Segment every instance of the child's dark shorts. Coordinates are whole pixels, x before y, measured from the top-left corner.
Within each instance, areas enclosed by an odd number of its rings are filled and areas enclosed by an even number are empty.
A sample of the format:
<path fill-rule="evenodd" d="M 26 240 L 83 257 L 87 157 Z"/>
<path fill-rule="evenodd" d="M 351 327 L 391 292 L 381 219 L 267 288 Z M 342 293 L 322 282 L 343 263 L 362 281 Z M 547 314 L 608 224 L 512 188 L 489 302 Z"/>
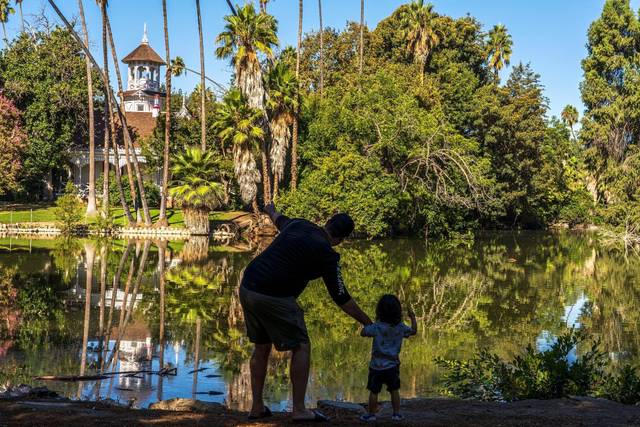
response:
<path fill-rule="evenodd" d="M 380 393 L 383 385 L 386 385 L 387 391 L 392 392 L 400 389 L 400 377 L 399 366 L 383 370 L 379 370 L 369 369 L 369 373 L 367 387 L 368 390 L 375 394 Z"/>

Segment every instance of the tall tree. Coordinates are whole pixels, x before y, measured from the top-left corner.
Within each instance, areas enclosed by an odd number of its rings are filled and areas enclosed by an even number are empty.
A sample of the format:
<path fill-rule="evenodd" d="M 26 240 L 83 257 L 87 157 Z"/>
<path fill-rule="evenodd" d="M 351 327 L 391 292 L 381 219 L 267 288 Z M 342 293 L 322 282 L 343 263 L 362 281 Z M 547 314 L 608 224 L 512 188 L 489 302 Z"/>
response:
<path fill-rule="evenodd" d="M 430 54 L 440 42 L 440 37 L 436 31 L 435 26 L 435 21 L 437 16 L 433 11 L 433 4 L 425 4 L 424 0 L 413 0 L 403 11 L 401 18 L 401 23 L 404 37 L 407 44 L 407 50 L 413 57 L 415 62 L 420 65 L 421 77 L 421 84 L 424 84 L 424 74 L 426 70 L 426 65 Z"/>
<path fill-rule="evenodd" d="M 273 57 L 273 47 L 278 44 L 277 34 L 277 24 L 273 16 L 265 13 L 257 13 L 252 3 L 248 3 L 237 11 L 237 15 L 225 16 L 226 23 L 224 31 L 217 36 L 216 41 L 219 45 L 215 54 L 220 58 L 230 58 L 235 68 L 235 75 L 237 84 L 241 92 L 246 99 L 250 107 L 262 112 L 262 119 L 263 135 L 267 134 L 268 124 L 265 106 L 265 92 L 261 66 L 258 55 L 260 52 L 268 57 Z M 263 194 L 265 203 L 270 202 L 270 182 L 268 162 L 268 145 L 265 137 L 261 143 Z"/>
<path fill-rule="evenodd" d="M 158 221 L 159 226 L 167 226 L 167 215 L 166 215 L 168 191 L 169 171 L 170 130 L 171 126 L 171 78 L 172 74 L 170 65 L 171 63 L 170 51 L 166 0 L 162 0 L 163 18 L 164 36 L 166 56 L 166 63 L 165 84 L 166 88 L 165 109 L 165 141 L 163 153 L 163 166 L 160 211 Z"/>
<path fill-rule="evenodd" d="M 141 201 L 144 221 L 147 226 L 151 225 L 151 218 L 145 192 L 143 179 L 131 137 L 128 127 L 122 126 L 125 160 L 128 181 L 134 209 L 137 221 L 139 218 L 139 201 Z M 118 88 L 118 93 L 120 101 L 120 105 L 124 105 L 124 93 L 122 80 L 116 47 L 111 29 L 109 16 L 107 14 L 107 26 L 110 49 L 112 54 Z M 138 199 L 138 191 L 136 191 L 136 184 L 134 181 L 134 175 L 140 189 Z M 123 122 L 121 116 L 119 121 Z"/>
<path fill-rule="evenodd" d="M 297 106 L 293 125 L 293 129 L 291 157 L 291 188 L 294 192 L 297 188 L 298 174 L 298 151 L 299 129 L 300 103 L 300 72 L 301 52 L 303 23 L 303 0 L 299 0 L 298 33 L 296 55 L 296 80 L 298 81 L 297 102 Z"/>
<path fill-rule="evenodd" d="M 196 0 L 196 8 L 198 24 L 199 43 L 200 53 L 200 68 L 201 86 L 204 90 L 206 88 L 205 81 L 205 68 L 204 51 L 203 34 L 201 13 L 200 0 Z M 204 152 L 206 149 L 206 96 L 201 96 L 200 116 L 201 132 L 201 148 Z"/>
<path fill-rule="evenodd" d="M 361 0 L 360 17 L 360 43 L 359 50 L 360 48 L 359 69 L 359 74 L 361 75 L 363 70 L 364 56 L 364 29 L 365 21 L 364 16 L 365 4 L 364 0 Z"/>
<path fill-rule="evenodd" d="M 510 59 L 512 52 L 512 38 L 507 29 L 503 24 L 497 24 L 487 33 L 486 49 L 487 61 L 489 68 L 493 70 L 496 81 L 499 79 L 499 72 L 505 67 L 510 66 Z"/>
<path fill-rule="evenodd" d="M 87 80 L 89 135 L 89 173 L 88 200 L 86 214 L 88 216 L 93 216 L 97 213 L 96 202 L 95 173 L 95 122 L 94 113 L 93 90 L 92 69 L 90 59 L 85 56 L 86 67 L 87 71 Z M 89 40 L 88 33 L 82 0 L 78 0 L 79 13 L 81 21 L 85 47 L 89 48 Z"/>
<path fill-rule="evenodd" d="M 320 43 L 320 58 L 319 56 L 320 69 L 319 92 L 321 97 L 323 96 L 324 84 L 324 34 L 323 23 L 322 8 L 322 4 L 321 0 L 318 0 L 319 25 Z"/>
<path fill-rule="evenodd" d="M 104 64 L 103 71 L 104 77 L 107 87 L 105 99 L 105 145 L 103 151 L 104 158 L 103 169 L 103 201 L 102 212 L 104 217 L 108 216 L 110 207 L 109 204 L 109 143 L 113 152 L 115 164 L 114 170 L 118 192 L 122 208 L 128 223 L 132 224 L 134 221 L 126 200 L 122 186 L 118 148 L 116 140 L 116 131 L 114 113 L 115 100 L 112 93 L 109 74 L 108 51 L 108 16 L 107 12 L 108 0 L 97 0 L 100 6 L 102 16 L 103 32 L 102 38 L 103 46 L 103 56 Z"/>
<path fill-rule="evenodd" d="M 576 136 L 574 130 L 574 125 L 578 122 L 579 118 L 579 114 L 577 109 L 572 105 L 566 105 L 561 114 L 561 117 L 566 126 L 568 126 L 571 132 L 573 140 L 576 140 Z"/>
<path fill-rule="evenodd" d="M 264 137 L 264 133 L 261 123 L 263 116 L 262 112 L 249 106 L 247 101 L 239 89 L 233 88 L 228 92 L 218 110 L 214 127 L 218 136 L 223 143 L 232 145 L 234 164 L 234 172 L 240 188 L 240 194 L 244 203 L 253 203 L 254 211 L 257 211 L 256 197 L 257 193 L 257 184 L 260 180 L 260 174 L 257 169 L 253 151 Z"/>
<path fill-rule="evenodd" d="M 629 146 L 640 137 L 640 112 L 636 106 L 637 98 L 640 94 L 637 82 L 638 68 L 640 64 L 638 42 L 640 35 L 640 24 L 628 0 L 606 0 L 601 16 L 592 23 L 588 31 L 587 56 L 582 63 L 585 78 L 581 85 L 582 98 L 586 108 L 581 135 L 588 146 L 598 151 L 601 160 L 612 159 L 616 162 L 622 162 Z"/>
<path fill-rule="evenodd" d="M 271 167 L 274 176 L 273 193 L 274 201 L 277 196 L 279 184 L 284 176 L 287 152 L 291 138 L 291 128 L 293 124 L 298 106 L 298 83 L 292 70 L 283 61 L 277 61 L 268 73 L 266 80 L 268 92 L 267 104 L 272 142 L 270 153 Z"/>
<path fill-rule="evenodd" d="M 0 174 L 0 195 L 4 195 L 19 188 L 18 181 L 19 175 L 22 169 L 22 159 L 27 143 L 27 134 L 23 129 L 21 123 L 21 113 L 9 99 L 0 94 L 0 170 L 2 170 L 2 174 Z"/>
<path fill-rule="evenodd" d="M 6 30 L 6 24 L 8 21 L 10 15 L 15 13 L 15 9 L 10 6 L 10 0 L 0 0 L 0 23 L 2 24 L 3 34 L 3 38 L 7 46 L 8 44 L 8 40 Z"/>
<path fill-rule="evenodd" d="M 110 134 L 110 113 L 109 115 L 110 106 L 109 97 L 105 95 L 104 128 L 103 161 L 103 167 L 102 174 L 103 178 L 102 201 L 102 217 L 108 217 L 110 207 L 109 194 L 109 171 L 110 167 L 109 158 Z M 95 0 L 100 8 L 102 20 L 102 35 L 103 67 L 106 69 L 102 71 L 107 85 L 108 85 L 107 73 L 108 67 L 108 53 L 107 34 L 106 11 L 108 0 Z M 104 90 L 108 90 L 108 86 Z"/>

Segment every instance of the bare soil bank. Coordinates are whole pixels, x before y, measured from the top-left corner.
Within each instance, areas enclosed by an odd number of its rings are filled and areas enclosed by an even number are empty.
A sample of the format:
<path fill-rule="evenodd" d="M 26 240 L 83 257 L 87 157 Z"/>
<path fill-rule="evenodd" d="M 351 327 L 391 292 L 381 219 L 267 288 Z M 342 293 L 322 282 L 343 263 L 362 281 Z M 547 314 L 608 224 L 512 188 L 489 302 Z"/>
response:
<path fill-rule="evenodd" d="M 573 398 L 543 401 L 531 400 L 507 404 L 445 399 L 414 399 L 403 402 L 403 409 L 406 420 L 400 423 L 391 421 L 387 408 L 382 410 L 376 425 L 451 426 L 640 426 L 640 407 L 619 404 L 601 399 Z M 26 400 L 0 401 L 0 426 L 92 426 L 232 426 L 241 425 L 262 426 L 293 425 L 286 414 L 276 413 L 273 417 L 260 422 L 248 422 L 245 413 L 228 410 L 220 406 L 209 408 L 204 412 L 186 411 L 182 412 L 170 411 L 129 409 L 98 403 L 40 399 L 36 400 Z M 366 425 L 359 421 L 357 411 L 324 406 L 324 412 L 333 417 L 331 422 L 324 425 Z"/>

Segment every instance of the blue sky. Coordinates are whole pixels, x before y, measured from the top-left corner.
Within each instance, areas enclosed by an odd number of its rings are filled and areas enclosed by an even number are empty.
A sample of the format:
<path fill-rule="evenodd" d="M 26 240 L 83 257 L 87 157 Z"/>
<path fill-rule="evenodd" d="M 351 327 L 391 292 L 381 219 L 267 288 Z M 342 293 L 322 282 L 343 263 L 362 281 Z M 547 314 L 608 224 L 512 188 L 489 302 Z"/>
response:
<path fill-rule="evenodd" d="M 591 22 L 599 16 L 604 0 L 433 0 L 436 12 L 456 17 L 464 16 L 468 13 L 474 16 L 487 28 L 499 23 L 505 24 L 513 36 L 514 48 L 512 63 L 529 62 L 540 75 L 551 107 L 550 113 L 557 115 L 567 103 L 582 108 L 578 86 L 582 78 L 581 61 L 586 54 L 586 32 Z M 110 0 L 109 10 L 119 58 L 133 50 L 140 43 L 144 22 L 148 25 L 151 46 L 163 57 L 165 56 L 162 26 L 161 0 Z M 182 56 L 189 67 L 198 69 L 199 55 L 194 0 L 168 0 L 171 57 Z M 222 16 L 228 13 L 226 0 L 201 0 L 205 38 L 207 76 L 226 84 L 231 72 L 229 63 L 214 58 L 214 39 L 224 26 Z M 296 44 L 298 0 L 272 0 L 268 10 L 279 20 L 279 34 L 281 46 Z M 323 0 L 323 20 L 326 27 L 342 28 L 348 20 L 359 20 L 360 0 Z M 366 0 L 365 18 L 368 26 L 372 28 L 407 0 Z M 100 52 L 101 26 L 99 10 L 94 0 L 83 0 L 90 31 L 90 37 L 93 51 Z M 304 32 L 318 29 L 318 1 L 305 0 Z M 52 22 L 58 22 L 44 0 L 29 0 L 24 2 L 24 12 L 27 17 L 44 9 Z M 175 88 L 190 91 L 199 80 L 196 75 L 189 75 L 173 79 Z M 69 17 L 77 16 L 77 0 L 57 0 L 63 11 Z M 17 13 L 8 25 L 9 35 L 15 34 L 20 25 Z M 640 0 L 631 0 L 635 11 L 640 7 Z M 237 0 L 233 3 L 244 3 Z"/>

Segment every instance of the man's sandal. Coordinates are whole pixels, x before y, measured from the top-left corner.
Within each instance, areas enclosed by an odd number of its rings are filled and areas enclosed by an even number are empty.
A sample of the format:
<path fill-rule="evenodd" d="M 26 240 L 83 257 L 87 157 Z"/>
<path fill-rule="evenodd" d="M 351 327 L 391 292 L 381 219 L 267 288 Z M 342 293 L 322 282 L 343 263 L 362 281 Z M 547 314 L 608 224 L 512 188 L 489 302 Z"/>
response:
<path fill-rule="evenodd" d="M 269 408 L 265 406 L 263 412 L 258 415 L 249 415 L 248 418 L 250 420 L 255 420 L 260 419 L 267 418 L 272 416 L 272 413 Z"/>

